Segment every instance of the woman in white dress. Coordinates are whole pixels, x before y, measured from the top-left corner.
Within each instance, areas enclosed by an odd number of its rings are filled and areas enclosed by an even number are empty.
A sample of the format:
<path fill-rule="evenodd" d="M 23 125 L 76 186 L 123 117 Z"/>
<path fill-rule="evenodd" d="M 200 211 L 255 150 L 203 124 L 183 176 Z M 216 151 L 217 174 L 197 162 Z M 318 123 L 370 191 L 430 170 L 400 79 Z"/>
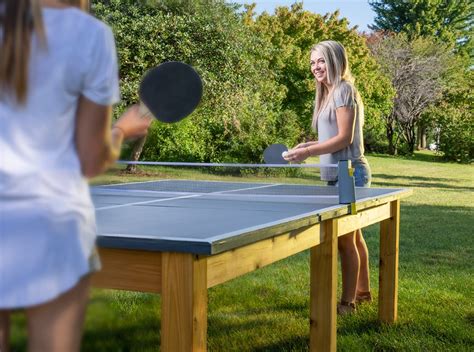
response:
<path fill-rule="evenodd" d="M 23 309 L 28 320 L 28 350 L 33 351 L 79 351 L 91 273 L 100 267 L 95 248 L 96 233 L 94 211 L 90 197 L 86 178 L 98 175 L 118 158 L 122 140 L 145 135 L 151 121 L 140 116 L 137 105 L 129 108 L 111 129 L 111 106 L 119 100 L 117 59 L 113 35 L 109 27 L 87 14 L 58 0 L 0 0 L 0 352 L 8 351 L 9 319 L 11 310 Z"/>
<path fill-rule="evenodd" d="M 359 187 L 369 187 L 371 182 L 371 171 L 367 160 L 364 155 L 363 131 L 364 115 L 363 103 L 359 94 L 354 85 L 354 80 L 350 72 L 347 56 L 344 48 L 340 43 L 333 41 L 323 41 L 314 46 L 311 51 L 310 58 L 311 71 L 315 77 L 316 85 L 316 99 L 313 117 L 313 127 L 318 133 L 318 141 L 302 143 L 289 151 L 285 158 L 289 161 L 300 162 L 313 155 L 319 155 L 321 164 L 336 164 L 341 160 L 351 160 L 354 171 L 355 185 Z M 341 259 L 342 277 L 342 294 L 338 309 L 338 314 L 346 314 L 355 311 L 356 304 L 371 300 L 369 273 L 368 250 L 361 231 L 357 231 L 338 238 L 338 246 Z M 327 182 L 329 186 L 337 185 L 337 170 L 333 168 L 321 168 L 321 179 Z"/>

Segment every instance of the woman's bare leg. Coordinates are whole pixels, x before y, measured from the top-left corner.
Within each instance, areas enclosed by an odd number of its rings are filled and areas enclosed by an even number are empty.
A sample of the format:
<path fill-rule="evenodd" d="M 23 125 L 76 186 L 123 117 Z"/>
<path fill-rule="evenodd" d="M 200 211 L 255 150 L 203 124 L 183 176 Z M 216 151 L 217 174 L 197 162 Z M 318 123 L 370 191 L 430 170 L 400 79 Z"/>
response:
<path fill-rule="evenodd" d="M 359 274 L 360 261 L 358 251 L 355 242 L 355 237 L 356 233 L 352 232 L 338 238 L 338 247 L 341 259 L 342 283 L 342 290 L 341 301 L 351 303 L 355 301 L 356 292 Z"/>
<path fill-rule="evenodd" d="M 80 280 L 76 286 L 51 302 L 26 309 L 28 324 L 28 348 L 29 352 L 38 352 L 42 351 L 57 352 L 79 352 L 85 313 L 88 299 L 90 284 L 90 274 L 88 276 Z"/>
<path fill-rule="evenodd" d="M 370 281 L 369 264 L 369 260 L 368 249 L 366 243 L 362 234 L 361 230 L 357 230 L 356 237 L 356 244 L 359 255 L 360 261 L 360 267 L 359 276 L 357 284 L 357 293 L 365 293 L 370 292 Z"/>

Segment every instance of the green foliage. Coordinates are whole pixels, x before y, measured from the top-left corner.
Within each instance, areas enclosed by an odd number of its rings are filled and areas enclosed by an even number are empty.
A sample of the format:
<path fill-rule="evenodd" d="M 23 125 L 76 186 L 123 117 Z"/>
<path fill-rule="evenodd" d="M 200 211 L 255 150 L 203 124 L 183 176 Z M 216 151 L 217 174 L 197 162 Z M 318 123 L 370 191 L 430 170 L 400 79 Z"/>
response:
<path fill-rule="evenodd" d="M 345 47 L 348 54 L 352 72 L 356 79 L 356 85 L 359 90 L 365 105 L 365 129 L 366 143 L 369 150 L 379 150 L 382 144 L 384 130 L 382 116 L 390 111 L 393 92 L 390 82 L 381 72 L 377 64 L 370 54 L 364 38 L 357 33 L 356 28 L 349 28 L 347 18 L 340 19 L 338 12 L 323 16 L 303 10 L 302 3 L 296 3 L 290 7 L 278 7 L 273 15 L 265 13 L 255 18 L 254 6 L 247 6 L 244 16 L 244 21 L 254 32 L 258 33 L 271 43 L 273 50 L 269 53 L 270 68 L 275 72 L 275 78 L 279 85 L 284 87 L 285 97 L 282 105 L 287 109 L 294 112 L 298 117 L 300 126 L 306 137 L 311 134 L 311 121 L 314 104 L 315 88 L 314 79 L 309 68 L 309 60 L 310 50 L 317 42 L 330 39 L 340 41 Z"/>
<path fill-rule="evenodd" d="M 120 70 L 123 102 L 124 106 L 137 101 L 137 90 L 140 78 L 147 69 L 164 61 L 177 60 L 189 63 L 197 69 L 204 81 L 204 96 L 199 108 L 187 119 L 175 125 L 154 124 L 144 147 L 143 156 L 149 160 L 225 161 L 260 162 L 265 146 L 278 141 L 293 145 L 300 134 L 299 129 L 277 129 L 280 125 L 297 126 L 294 115 L 281 110 L 283 96 L 282 89 L 275 83 L 266 58 L 271 50 L 267 42 L 262 40 L 242 24 L 233 7 L 226 5 L 224 1 L 153 1 L 111 0 L 95 2 L 93 10 L 96 15 L 111 25 L 115 33 L 121 66 Z"/>
<path fill-rule="evenodd" d="M 441 103 L 433 109 L 433 125 L 437 133 L 436 136 L 439 150 L 445 159 L 465 163 L 471 162 L 474 158 L 474 114 L 473 110 L 474 102 L 474 75 L 472 70 L 465 73 L 467 85 L 461 85 L 455 89 L 450 89 Z"/>
<path fill-rule="evenodd" d="M 460 160 L 472 159 L 469 142 L 455 143 L 460 132 L 469 130 L 469 108 L 473 101 L 466 92 L 471 88 L 466 79 L 472 67 L 468 55 L 447 56 L 422 43 L 433 35 L 444 41 L 448 51 L 456 45 L 466 53 L 472 21 L 471 4 L 463 0 L 455 8 L 451 2 L 441 0 L 397 1 L 371 1 L 377 13 L 376 28 L 405 32 L 420 56 L 438 55 L 445 67 L 431 70 L 437 74 L 436 83 L 442 86 L 443 100 L 420 115 L 418 111 L 404 115 L 407 124 L 394 125 L 397 109 L 391 109 L 403 92 L 398 88 L 396 97 L 392 73 L 387 68 L 386 62 L 394 62 L 396 47 L 385 50 L 386 61 L 375 60 L 368 49 L 367 42 L 377 41 L 377 33 L 365 37 L 356 32 L 357 27 L 349 28 L 347 19 L 340 18 L 337 11 L 323 16 L 303 10 L 301 3 L 278 8 L 273 15 L 265 13 L 259 16 L 254 13 L 255 5 L 247 5 L 243 13 L 238 13 L 239 6 L 220 0 L 100 0 L 93 2 L 93 13 L 113 27 L 116 36 L 120 65 L 122 103 L 116 111 L 120 112 L 128 105 L 137 101 L 137 90 L 140 79 L 147 69 L 165 61 L 174 60 L 184 61 L 196 67 L 204 81 L 204 98 L 198 109 L 190 118 L 174 125 L 154 124 L 143 150 L 143 157 L 149 160 L 173 160 L 229 162 L 261 162 L 262 151 L 269 144 L 277 142 L 292 145 L 314 134 L 310 127 L 314 97 L 314 79 L 309 70 L 308 60 L 311 47 L 319 41 L 330 39 L 338 40 L 346 47 L 352 71 L 365 106 L 365 144 L 368 151 L 382 152 L 397 146 L 399 138 L 406 139 L 407 150 L 412 151 L 415 141 L 414 129 L 428 126 L 428 133 L 439 131 L 440 147 L 446 158 Z"/>
<path fill-rule="evenodd" d="M 400 33 L 406 36 L 406 41 L 420 57 L 427 57 L 431 55 L 439 61 L 439 69 L 432 68 L 436 83 L 442 87 L 442 98 L 422 114 L 417 126 L 424 131 L 429 127 L 428 132 L 439 139 L 439 147 L 445 158 L 450 160 L 467 161 L 472 160 L 472 111 L 472 95 L 468 93 L 472 90 L 473 45 L 474 17 L 474 2 L 467 0 L 452 1 L 446 0 L 384 0 L 369 2 L 376 13 L 375 25 L 372 29 Z M 396 49 L 385 48 L 386 61 L 394 62 Z M 400 96 L 400 87 L 396 87 L 397 91 L 397 97 Z M 412 152 L 414 143 L 412 140 L 411 147 L 407 149 Z M 394 111 L 395 115 L 398 108 L 395 106 Z M 423 42 L 430 44 L 425 46 Z M 414 126 L 409 127 L 412 131 Z"/>
<path fill-rule="evenodd" d="M 386 36 L 376 36 L 372 38 L 370 47 L 377 61 L 385 74 L 389 77 L 396 92 L 392 111 L 384 117 L 389 146 L 389 152 L 395 154 L 399 152 L 413 154 L 416 144 L 416 128 L 429 125 L 429 109 L 442 100 L 443 94 L 449 86 L 460 83 L 455 78 L 459 70 L 459 61 L 452 51 L 450 46 L 440 43 L 430 37 L 418 37 L 410 39 L 405 33 L 399 33 Z"/>
<path fill-rule="evenodd" d="M 472 162 L 474 158 L 474 120 L 472 111 L 454 109 L 448 105 L 444 115 L 439 116 L 437 123 L 440 129 L 439 136 L 439 148 L 442 152 L 445 159 L 464 163 Z"/>
<path fill-rule="evenodd" d="M 443 95 L 439 102 L 426 112 L 423 116 L 422 125 L 428 128 L 428 131 L 431 138 L 430 142 L 436 143 L 438 152 L 443 155 L 443 159 L 460 162 L 470 162 L 474 157 L 474 119 L 472 107 L 474 106 L 474 72 L 467 64 L 468 59 L 458 55 L 444 61 L 446 65 L 446 71 L 441 77 L 443 88 Z"/>
<path fill-rule="evenodd" d="M 472 57 L 473 53 L 474 9 L 474 2 L 471 0 L 459 0 L 455 1 L 449 0 L 371 0 L 369 2 L 376 14 L 375 23 L 371 28 L 377 30 L 399 32 L 404 32 L 408 34 L 411 39 L 420 36 L 430 36 L 438 38 L 441 42 L 455 45 L 463 52 Z"/>

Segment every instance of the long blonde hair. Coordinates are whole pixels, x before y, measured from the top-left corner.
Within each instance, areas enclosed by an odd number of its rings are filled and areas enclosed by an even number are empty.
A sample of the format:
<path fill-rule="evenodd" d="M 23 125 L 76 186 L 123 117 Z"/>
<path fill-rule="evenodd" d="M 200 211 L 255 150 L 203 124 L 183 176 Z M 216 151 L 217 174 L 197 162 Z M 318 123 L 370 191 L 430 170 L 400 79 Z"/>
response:
<path fill-rule="evenodd" d="M 28 89 L 27 83 L 28 79 L 28 70 L 31 36 L 33 31 L 37 33 L 39 38 L 44 38 L 44 31 L 39 0 L 0 0 L 0 27 L 1 31 L 0 56 L 0 95 L 12 91 L 14 95 L 19 103 L 25 103 Z"/>
<path fill-rule="evenodd" d="M 342 44 L 336 41 L 329 40 L 327 41 L 323 41 L 315 45 L 311 49 L 311 53 L 317 51 L 323 58 L 326 64 L 327 79 L 328 83 L 332 85 L 333 90 L 339 86 L 344 81 L 349 82 L 352 86 L 354 83 L 354 79 L 350 71 L 348 60 L 345 49 Z M 322 107 L 322 103 L 328 99 L 329 92 L 327 86 L 321 83 L 316 80 L 315 108 L 315 112 L 313 116 L 313 127 L 316 127 L 316 121 Z M 360 104 L 361 100 L 354 86 L 355 97 Z"/>
<path fill-rule="evenodd" d="M 21 104 L 25 103 L 28 95 L 28 72 L 30 53 L 31 37 L 34 32 L 37 36 L 40 44 L 44 47 L 46 46 L 46 40 L 39 0 L 0 0 L 0 97 L 7 93 L 12 93 L 17 102 Z M 64 0 L 61 2 L 71 5 L 87 9 L 88 5 L 88 0 Z"/>

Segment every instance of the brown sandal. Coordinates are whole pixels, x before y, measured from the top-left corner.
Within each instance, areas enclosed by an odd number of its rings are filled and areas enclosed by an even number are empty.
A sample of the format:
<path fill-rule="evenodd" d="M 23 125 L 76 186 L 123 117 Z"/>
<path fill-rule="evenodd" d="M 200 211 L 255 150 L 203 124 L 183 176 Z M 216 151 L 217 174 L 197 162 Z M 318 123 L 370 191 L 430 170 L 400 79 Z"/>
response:
<path fill-rule="evenodd" d="M 341 299 L 340 303 L 337 304 L 337 314 L 343 316 L 341 315 L 346 315 L 354 313 L 356 310 L 356 305 L 354 302 L 350 302 L 342 301 Z"/>
<path fill-rule="evenodd" d="M 365 292 L 358 292 L 356 295 L 356 303 L 360 304 L 361 303 L 367 302 L 371 302 L 372 300 L 371 292 L 369 291 Z"/>

